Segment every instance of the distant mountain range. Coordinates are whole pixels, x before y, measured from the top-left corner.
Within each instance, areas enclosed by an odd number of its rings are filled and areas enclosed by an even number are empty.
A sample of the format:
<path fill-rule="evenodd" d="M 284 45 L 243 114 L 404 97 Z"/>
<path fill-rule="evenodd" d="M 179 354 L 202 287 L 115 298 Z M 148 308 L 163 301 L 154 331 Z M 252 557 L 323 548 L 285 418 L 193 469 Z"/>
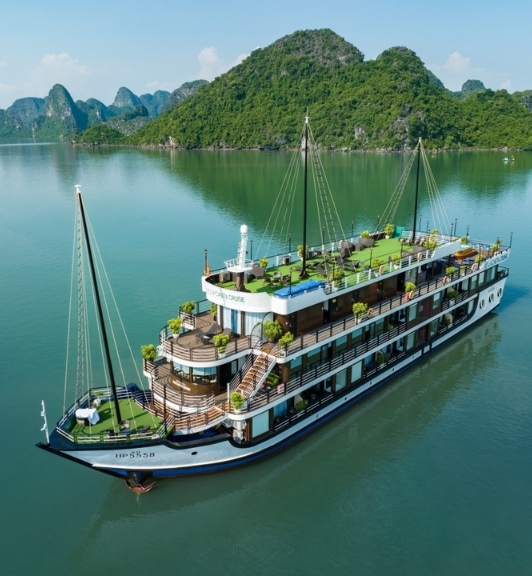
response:
<path fill-rule="evenodd" d="M 71 138 L 82 144 L 118 144 L 188 148 L 277 148 L 297 146 L 303 117 L 308 107 L 316 140 L 323 149 L 367 150 L 398 150 L 411 148 L 421 136 L 428 148 L 491 148 L 506 147 L 532 149 L 532 90 L 510 94 L 505 90 L 491 91 L 478 80 L 467 80 L 459 92 L 450 92 L 413 51 L 403 47 L 389 48 L 374 60 L 366 61 L 358 49 L 330 30 L 295 31 L 263 49 L 254 50 L 244 61 L 210 83 L 202 80 L 186 83 L 172 93 L 163 91 L 137 96 L 126 88 L 120 88 L 113 103 L 107 106 L 95 99 L 74 103 L 64 86 L 55 85 L 46 98 L 22 98 L 6 110 L 0 110 L 0 135 L 31 135 L 50 138 Z"/>
<path fill-rule="evenodd" d="M 132 91 L 124 87 L 119 89 L 113 103 L 107 106 L 97 99 L 91 98 L 86 101 L 79 100 L 74 102 L 69 92 L 63 85 L 57 84 L 52 88 L 46 98 L 29 97 L 16 100 L 7 110 L 0 110 L 0 137 L 31 137 L 59 139 L 70 138 L 80 134 L 92 126 L 105 125 L 123 135 L 130 135 L 152 120 L 159 117 L 162 112 L 170 110 L 207 83 L 204 79 L 186 83 L 172 93 L 160 90 L 152 94 L 135 95 Z"/>

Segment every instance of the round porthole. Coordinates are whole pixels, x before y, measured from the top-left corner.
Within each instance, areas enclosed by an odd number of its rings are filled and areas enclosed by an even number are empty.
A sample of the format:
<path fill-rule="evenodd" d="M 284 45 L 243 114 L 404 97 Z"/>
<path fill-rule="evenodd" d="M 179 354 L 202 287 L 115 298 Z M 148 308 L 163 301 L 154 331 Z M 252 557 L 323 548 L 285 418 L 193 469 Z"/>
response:
<path fill-rule="evenodd" d="M 480 302 L 480 308 L 483 309 L 485 308 L 486 303 L 484 299 L 483 298 Z"/>
<path fill-rule="evenodd" d="M 197 455 L 197 451 L 195 451 L 191 453 L 192 456 Z"/>
<path fill-rule="evenodd" d="M 489 296 L 489 301 L 490 303 L 494 302 L 495 295 L 492 292 Z"/>
<path fill-rule="evenodd" d="M 502 288 L 499 287 L 497 290 L 497 296 L 500 298 L 502 295 Z"/>

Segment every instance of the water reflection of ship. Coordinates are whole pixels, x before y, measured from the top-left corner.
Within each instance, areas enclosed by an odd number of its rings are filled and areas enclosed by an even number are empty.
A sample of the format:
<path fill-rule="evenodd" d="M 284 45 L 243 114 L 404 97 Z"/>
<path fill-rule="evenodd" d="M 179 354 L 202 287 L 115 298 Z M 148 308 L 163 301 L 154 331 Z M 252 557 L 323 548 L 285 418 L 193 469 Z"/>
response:
<path fill-rule="evenodd" d="M 394 453 L 394 457 L 415 439 L 420 437 L 426 429 L 442 412 L 456 394 L 463 394 L 490 371 L 497 361 L 494 349 L 501 338 L 497 315 L 493 313 L 462 333 L 460 338 L 442 346 L 439 350 L 411 368 L 385 388 L 361 401 L 357 407 L 323 426 L 323 428 L 271 458 L 260 461 L 251 466 L 230 470 L 218 475 L 214 484 L 210 475 L 179 478 L 179 483 L 172 479 L 160 480 L 148 499 L 141 498 L 139 507 L 131 508 L 132 492 L 124 491 L 121 484 L 110 480 L 106 498 L 102 501 L 84 542 L 82 555 L 100 547 L 99 539 L 106 537 L 106 525 L 110 531 L 118 522 L 175 512 L 192 517 L 204 518 L 206 513 L 197 508 L 216 506 L 230 511 L 251 505 L 257 493 L 265 490 L 269 492 L 292 485 L 294 477 L 310 478 L 324 469 L 329 470 L 328 476 L 336 477 L 334 471 L 341 461 L 343 475 L 349 469 L 351 483 L 357 481 L 356 476 L 363 477 L 375 470 L 375 458 L 385 450 L 387 454 Z M 336 481 L 329 485 L 333 491 Z"/>

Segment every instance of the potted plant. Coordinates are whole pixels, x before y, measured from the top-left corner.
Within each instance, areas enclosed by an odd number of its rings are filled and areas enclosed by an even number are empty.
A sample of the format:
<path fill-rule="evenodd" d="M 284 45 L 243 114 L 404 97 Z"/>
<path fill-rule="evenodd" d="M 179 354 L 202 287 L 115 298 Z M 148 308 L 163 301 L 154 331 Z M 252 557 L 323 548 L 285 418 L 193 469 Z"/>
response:
<path fill-rule="evenodd" d="M 189 314 L 192 313 L 195 308 L 195 304 L 196 305 L 194 301 L 187 301 L 181 306 L 181 310 L 184 312 Z"/>
<path fill-rule="evenodd" d="M 415 295 L 414 292 L 416 288 L 416 285 L 412 282 L 406 282 L 405 287 L 405 293 L 408 297 L 408 299 L 412 299 Z"/>
<path fill-rule="evenodd" d="M 214 320 L 216 320 L 218 308 L 217 304 L 213 303 L 211 303 L 210 308 L 210 310 L 213 316 Z"/>
<path fill-rule="evenodd" d="M 383 267 L 385 263 L 383 259 L 377 258 L 373 258 L 370 263 L 371 268 L 375 271 L 380 271 L 378 272 L 383 273 L 384 273 L 384 269 L 383 268 L 381 272 L 381 267 Z"/>
<path fill-rule="evenodd" d="M 283 332 L 282 328 L 277 321 L 267 321 L 269 320 L 263 322 L 263 331 L 265 336 L 269 342 L 274 342 L 282 336 Z"/>
<path fill-rule="evenodd" d="M 294 404 L 294 406 L 297 411 L 298 412 L 302 412 L 308 404 L 308 400 L 304 399 L 301 400 Z"/>
<path fill-rule="evenodd" d="M 447 296 L 450 302 L 451 307 L 453 304 L 454 306 L 455 300 L 455 299 L 458 295 L 458 292 L 455 290 L 451 288 L 450 287 L 447 291 Z"/>
<path fill-rule="evenodd" d="M 377 351 L 376 356 L 376 363 L 379 367 L 382 363 L 383 364 L 389 360 L 389 354 L 381 351 Z"/>
<path fill-rule="evenodd" d="M 370 238 L 370 234 L 369 230 L 365 230 L 361 232 L 360 235 L 361 238 Z"/>
<path fill-rule="evenodd" d="M 305 258 L 309 257 L 308 256 L 308 246 L 298 245 L 297 249 L 299 258 L 303 258 L 303 253 L 305 253 Z"/>
<path fill-rule="evenodd" d="M 220 333 L 222 334 L 217 334 L 213 336 L 213 343 L 217 351 L 219 357 L 224 357 L 226 352 L 226 348 L 230 338 L 231 337 L 227 334 Z"/>
<path fill-rule="evenodd" d="M 268 265 L 269 262 L 268 258 L 264 257 L 263 257 L 259 259 L 259 264 L 261 268 L 266 269 Z"/>
<path fill-rule="evenodd" d="M 353 304 L 352 309 L 354 315 L 356 319 L 356 323 L 358 324 L 360 320 L 360 317 L 364 315 L 367 311 L 368 307 L 368 303 L 358 302 Z"/>
<path fill-rule="evenodd" d="M 230 393 L 230 400 L 232 404 L 235 411 L 236 412 L 240 412 L 245 405 L 246 403 L 246 399 L 237 391 Z"/>
<path fill-rule="evenodd" d="M 400 265 L 401 258 L 401 254 L 399 253 L 394 253 L 391 257 L 394 269 L 399 269 Z"/>
<path fill-rule="evenodd" d="M 452 278 L 455 272 L 455 267 L 453 266 L 450 266 L 446 267 L 446 274 L 452 281 Z"/>
<path fill-rule="evenodd" d="M 337 267 L 339 268 L 334 268 L 328 275 L 328 280 L 331 284 L 331 286 L 333 290 L 337 289 L 336 286 L 343 278 L 344 276 L 344 272 L 341 268 Z"/>
<path fill-rule="evenodd" d="M 294 336 L 291 332 L 287 331 L 279 340 L 279 344 L 281 348 L 283 355 L 286 355 L 289 345 L 293 342 L 294 338 Z"/>
<path fill-rule="evenodd" d="M 423 246 L 428 249 L 432 250 L 436 248 L 437 244 L 437 242 L 436 241 L 432 239 L 429 239 L 424 241 Z"/>
<path fill-rule="evenodd" d="M 388 223 L 384 228 L 385 235 L 387 239 L 391 237 L 393 234 L 395 230 L 395 225 L 391 223 Z"/>
<path fill-rule="evenodd" d="M 155 347 L 152 343 L 147 345 L 142 345 L 141 348 L 141 353 L 145 361 L 149 362 L 153 362 L 157 356 L 157 352 Z"/>
<path fill-rule="evenodd" d="M 183 321 L 182 318 L 178 317 L 179 318 L 172 318 L 168 320 L 168 325 L 172 332 L 174 338 L 177 338 L 179 334 Z"/>
<path fill-rule="evenodd" d="M 468 240 L 467 236 L 463 236 L 462 238 L 461 236 L 461 245 L 463 246 L 467 246 L 468 242 Z"/>

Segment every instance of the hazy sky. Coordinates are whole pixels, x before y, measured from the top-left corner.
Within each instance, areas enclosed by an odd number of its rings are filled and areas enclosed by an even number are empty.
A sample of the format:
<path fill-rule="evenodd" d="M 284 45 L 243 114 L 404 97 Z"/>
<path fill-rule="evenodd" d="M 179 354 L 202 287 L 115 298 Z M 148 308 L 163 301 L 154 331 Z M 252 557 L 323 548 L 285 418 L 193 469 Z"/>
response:
<path fill-rule="evenodd" d="M 367 59 L 373 59 L 387 48 L 402 45 L 412 49 L 449 89 L 456 90 L 469 78 L 481 79 L 491 89 L 507 88 L 510 92 L 532 88 L 532 0 L 515 0 L 511 3 L 488 0 L 448 0 L 444 2 L 404 0 L 322 0 L 210 1 L 180 0 L 120 1 L 0 0 L 0 108 L 6 108 L 17 98 L 28 96 L 45 96 L 54 83 L 63 83 L 75 100 L 95 97 L 107 104 L 112 102 L 119 87 L 126 86 L 138 95 L 160 89 L 173 90 L 186 81 L 199 78 L 210 80 L 240 61 L 256 47 L 264 47 L 283 36 L 302 29 L 330 28 L 362 51 Z"/>

